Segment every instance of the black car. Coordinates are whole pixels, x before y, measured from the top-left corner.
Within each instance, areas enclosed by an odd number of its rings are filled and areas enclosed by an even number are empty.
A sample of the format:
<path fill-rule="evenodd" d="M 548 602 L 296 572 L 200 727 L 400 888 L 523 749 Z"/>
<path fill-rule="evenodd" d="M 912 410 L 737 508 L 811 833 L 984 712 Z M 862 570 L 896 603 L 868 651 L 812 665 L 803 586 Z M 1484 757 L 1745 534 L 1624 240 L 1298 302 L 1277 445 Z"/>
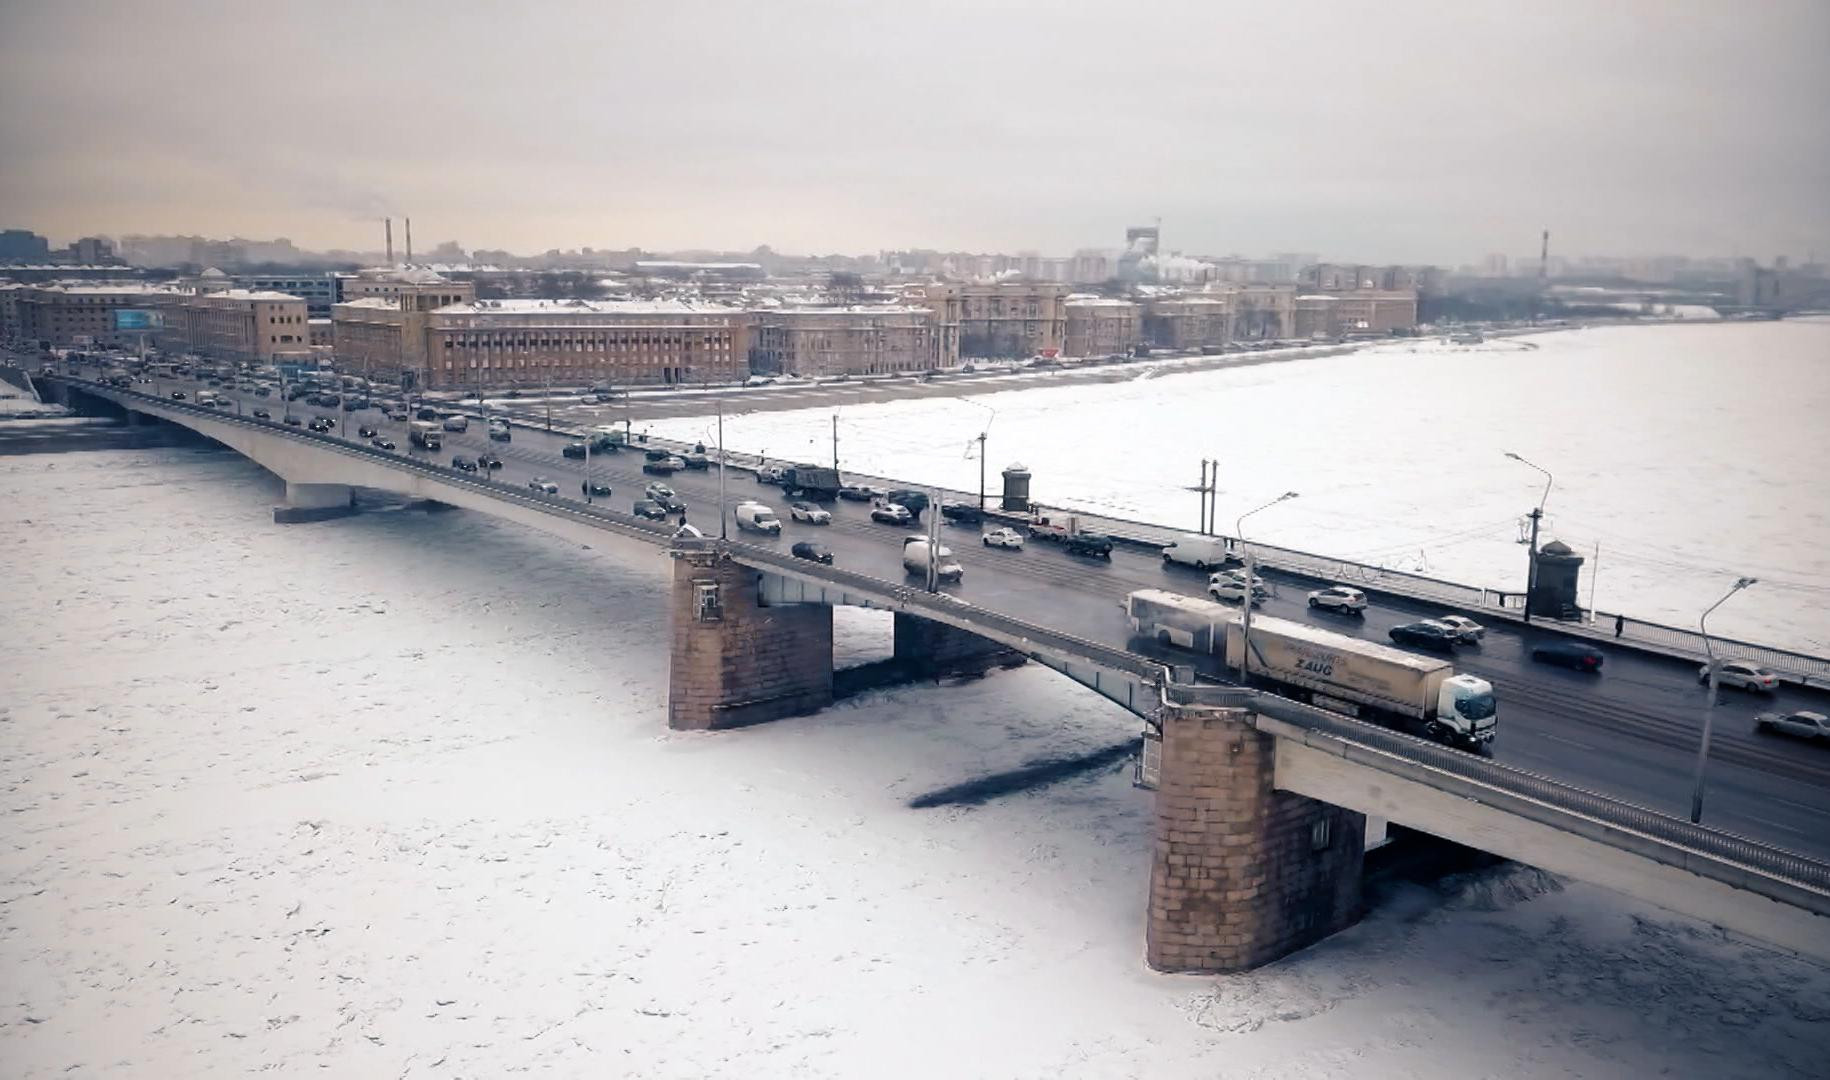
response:
<path fill-rule="evenodd" d="M 853 501 L 868 502 L 885 496 L 887 492 L 869 485 L 844 485 L 837 490 L 839 498 Z"/>
<path fill-rule="evenodd" d="M 644 451 L 645 459 L 649 461 L 658 461 L 663 460 L 673 455 L 671 450 L 657 448 L 650 448 Z"/>
<path fill-rule="evenodd" d="M 479 466 L 485 469 L 498 469 L 502 468 L 503 464 L 500 458 L 492 453 L 485 452 L 478 455 L 476 459 Z"/>
<path fill-rule="evenodd" d="M 368 425 L 363 425 L 359 427 L 359 437 L 364 438 L 374 438 L 379 432 L 375 427 Z"/>
<path fill-rule="evenodd" d="M 456 469 L 470 473 L 474 473 L 478 471 L 478 466 L 476 462 L 469 457 L 458 455 L 451 458 L 451 466 Z"/>
<path fill-rule="evenodd" d="M 375 447 L 383 450 L 392 451 L 397 449 L 396 445 L 392 440 L 378 436 L 371 439 L 371 444 Z"/>
<path fill-rule="evenodd" d="M 187 396 L 185 392 L 181 391 L 174 391 L 170 393 L 170 398 L 174 400 L 185 400 Z"/>
<path fill-rule="evenodd" d="M 415 415 L 416 420 L 427 421 L 437 420 L 440 418 L 438 412 L 431 408 L 423 407 L 418 409 Z"/>
<path fill-rule="evenodd" d="M 299 426 L 303 423 L 300 418 L 289 414 L 284 417 L 284 424 L 291 426 Z"/>
<path fill-rule="evenodd" d="M 708 455 L 699 451 L 683 454 L 682 459 L 688 469 L 701 470 L 709 469 L 710 459 Z"/>
<path fill-rule="evenodd" d="M 1428 622 L 1414 622 L 1393 627 L 1387 634 L 1395 642 L 1440 651 L 1453 651 L 1459 635 L 1453 629 Z"/>
<path fill-rule="evenodd" d="M 981 508 L 960 503 L 944 502 L 939 509 L 943 519 L 960 525 L 973 526 L 982 524 L 985 518 L 984 512 Z"/>
<path fill-rule="evenodd" d="M 266 387 L 260 387 L 254 391 L 256 397 L 267 398 L 271 396 L 271 390 Z"/>
<path fill-rule="evenodd" d="M 635 500 L 633 511 L 636 516 L 652 520 L 666 520 L 667 512 L 660 504 L 648 499 Z"/>
<path fill-rule="evenodd" d="M 270 420 L 271 416 L 270 412 L 264 409 L 255 409 L 252 414 L 254 418 L 264 420 Z"/>
<path fill-rule="evenodd" d="M 1109 559 L 1114 543 L 1105 536 L 1092 533 L 1079 533 L 1067 538 L 1064 544 L 1064 550 L 1070 554 L 1084 555 Z"/>
<path fill-rule="evenodd" d="M 791 548 L 791 553 L 794 557 L 829 565 L 833 563 L 833 555 L 830 549 L 820 544 L 807 541 L 802 541 L 794 544 Z"/>
<path fill-rule="evenodd" d="M 562 449 L 562 454 L 565 458 L 574 459 L 582 459 L 587 457 L 588 451 L 587 443 L 582 442 L 572 442 L 565 445 Z"/>
<path fill-rule="evenodd" d="M 1531 649 L 1531 658 L 1537 661 L 1565 667 L 1581 672 L 1598 672 L 1604 663 L 1604 654 L 1597 648 L 1580 642 L 1570 641 L 1559 641 L 1536 646 Z"/>
<path fill-rule="evenodd" d="M 599 481 L 587 481 L 581 483 L 581 491 L 589 497 L 606 498 L 610 497 L 613 493 L 610 485 Z"/>

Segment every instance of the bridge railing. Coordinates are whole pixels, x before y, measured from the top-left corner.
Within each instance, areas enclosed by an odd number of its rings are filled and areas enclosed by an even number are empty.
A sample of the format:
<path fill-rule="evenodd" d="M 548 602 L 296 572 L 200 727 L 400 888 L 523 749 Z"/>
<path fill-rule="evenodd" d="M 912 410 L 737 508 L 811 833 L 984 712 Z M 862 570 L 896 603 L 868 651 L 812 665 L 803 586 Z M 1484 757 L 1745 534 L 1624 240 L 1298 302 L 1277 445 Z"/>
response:
<path fill-rule="evenodd" d="M 1254 711 L 1292 725 L 1365 747 L 1616 828 L 1740 866 L 1830 896 L 1830 863 L 1714 828 L 1702 826 L 1610 796 L 1595 793 L 1518 768 L 1322 710 L 1263 695 L 1253 707 Z"/>

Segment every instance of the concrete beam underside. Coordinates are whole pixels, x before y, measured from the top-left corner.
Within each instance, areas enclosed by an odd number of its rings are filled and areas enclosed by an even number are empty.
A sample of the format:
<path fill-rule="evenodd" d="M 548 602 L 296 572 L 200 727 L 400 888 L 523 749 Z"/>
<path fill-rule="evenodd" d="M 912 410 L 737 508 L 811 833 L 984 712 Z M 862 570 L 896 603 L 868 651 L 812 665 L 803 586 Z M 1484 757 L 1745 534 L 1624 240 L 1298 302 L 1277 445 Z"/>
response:
<path fill-rule="evenodd" d="M 914 677 L 933 678 L 942 676 L 980 674 L 994 667 L 1019 666 L 1027 661 L 1021 653 L 1001 643 L 977 634 L 905 612 L 895 612 L 893 620 L 893 656 L 897 664 L 907 669 Z"/>
<path fill-rule="evenodd" d="M 1703 920 L 1733 933 L 1823 959 L 1830 959 L 1830 918 L 1610 845 L 1578 835 L 1407 778 L 1384 772 L 1291 740 L 1279 739 L 1276 746 L 1275 784 L 1280 790 L 1319 798 L 1528 865 L 1598 885 L 1673 912 Z"/>

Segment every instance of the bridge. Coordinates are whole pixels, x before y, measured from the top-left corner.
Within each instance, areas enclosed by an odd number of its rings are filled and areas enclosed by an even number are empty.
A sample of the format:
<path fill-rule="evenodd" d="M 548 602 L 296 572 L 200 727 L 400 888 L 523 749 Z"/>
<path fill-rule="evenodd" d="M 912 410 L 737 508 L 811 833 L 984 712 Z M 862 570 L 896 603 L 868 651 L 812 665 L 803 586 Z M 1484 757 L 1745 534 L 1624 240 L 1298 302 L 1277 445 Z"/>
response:
<path fill-rule="evenodd" d="M 582 544 L 617 539 L 662 550 L 671 558 L 669 724 L 679 730 L 716 730 L 817 711 L 834 700 L 832 608 L 852 604 L 893 612 L 895 662 L 931 676 L 1023 660 L 1043 664 L 1138 715 L 1160 748 L 1146 940 L 1148 962 L 1162 971 L 1231 971 L 1260 965 L 1345 927 L 1357 918 L 1365 818 L 1376 817 L 1606 887 L 1755 939 L 1830 959 L 1830 864 L 1772 843 L 1682 820 L 1615 793 L 1605 793 L 1504 760 L 1488 760 L 1217 680 L 1220 672 L 1131 640 L 1118 604 L 1144 571 L 1124 561 L 1083 565 L 1049 554 L 961 550 L 967 582 L 933 593 L 903 578 L 895 533 L 843 514 L 820 533 L 842 557 L 835 567 L 792 558 L 778 541 L 675 540 L 673 527 L 517 483 L 529 472 L 576 478 L 578 465 L 558 457 L 556 441 L 528 431 L 500 450 L 516 464 L 503 478 L 459 472 L 424 454 L 401 453 L 252 416 L 264 400 L 240 397 L 240 414 L 176 399 L 161 385 L 113 388 L 91 380 L 42 379 L 48 395 L 88 410 L 111 409 L 180 425 L 245 455 L 285 481 L 286 499 L 275 520 L 311 520 L 350 512 L 355 489 L 369 489 L 484 512 Z M 595 477 L 631 493 L 644 479 L 627 454 L 595 458 Z M 1502 688 L 1503 741 L 1517 722 Z M 681 481 L 698 498 L 714 478 Z M 1644 753 L 1651 740 L 1628 737 L 1620 745 Z M 1770 792 L 1777 779 L 1767 771 L 1751 782 Z"/>

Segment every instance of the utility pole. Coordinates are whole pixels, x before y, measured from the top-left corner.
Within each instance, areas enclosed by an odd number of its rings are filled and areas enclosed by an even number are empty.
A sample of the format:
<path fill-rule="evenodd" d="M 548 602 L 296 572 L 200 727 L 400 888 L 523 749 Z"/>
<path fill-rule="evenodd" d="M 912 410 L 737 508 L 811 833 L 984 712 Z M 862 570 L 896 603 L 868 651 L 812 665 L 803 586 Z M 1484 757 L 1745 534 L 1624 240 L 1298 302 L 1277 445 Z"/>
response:
<path fill-rule="evenodd" d="M 1537 581 L 1537 553 L 1540 523 L 1542 514 L 1541 508 L 1535 508 L 1528 514 L 1531 522 L 1528 549 L 1528 571 L 1527 588 L 1523 616 L 1523 621 L 1529 625 L 1531 617 L 1531 608 Z"/>
<path fill-rule="evenodd" d="M 927 529 L 928 539 L 927 592 L 937 592 L 939 583 L 938 570 L 939 533 L 938 528 L 940 516 L 937 510 L 930 518 Z M 939 491 L 935 490 L 932 497 L 935 507 L 939 506 Z"/>
<path fill-rule="evenodd" d="M 986 498 L 986 446 L 987 432 L 982 432 L 977 438 L 979 445 L 980 471 L 979 500 L 978 505 L 981 512 L 984 510 Z"/>
<path fill-rule="evenodd" d="M 584 472 L 584 484 L 585 500 L 589 506 L 592 502 L 590 463 L 591 444 L 592 440 L 588 437 L 585 441 Z"/>
<path fill-rule="evenodd" d="M 1216 530 L 1215 520 L 1217 509 L 1217 493 L 1218 459 L 1213 459 L 1208 488 L 1208 511 L 1207 532 L 1210 536 L 1215 534 Z"/>
<path fill-rule="evenodd" d="M 1199 506 L 1197 521 L 1197 533 L 1205 534 L 1207 526 L 1207 495 L 1208 459 L 1201 459 L 1201 476 L 1195 488 L 1198 494 Z"/>
<path fill-rule="evenodd" d="M 1240 663 L 1240 681 L 1242 685 L 1249 685 L 1249 670 L 1251 647 L 1250 637 L 1255 576 L 1255 554 L 1245 542 L 1243 536 L 1243 521 L 1256 513 L 1282 502 L 1299 497 L 1297 492 L 1290 491 L 1261 506 L 1240 515 L 1235 524 L 1235 539 L 1245 558 L 1245 578 L 1242 596 L 1242 645 Z"/>
<path fill-rule="evenodd" d="M 1505 452 L 1504 456 L 1517 461 L 1541 473 L 1546 477 L 1547 483 L 1538 505 L 1529 515 L 1531 522 L 1528 556 L 1528 568 L 1527 591 L 1523 613 L 1523 621 L 1529 625 L 1531 614 L 1531 606 L 1537 582 L 1539 528 L 1545 504 L 1555 479 L 1549 471 L 1531 462 L 1514 452 Z"/>
<path fill-rule="evenodd" d="M 551 367 L 548 365 L 543 367 L 543 374 L 545 393 L 545 422 L 546 430 L 550 433 L 552 429 L 551 378 Z"/>
<path fill-rule="evenodd" d="M 838 442 L 838 416 L 835 412 L 832 417 L 832 448 L 833 468 L 835 472 L 839 469 Z"/>
<path fill-rule="evenodd" d="M 726 461 L 722 435 L 722 396 L 717 400 L 717 433 L 719 484 L 719 528 L 721 541 L 728 539 L 728 516 L 726 512 Z"/>

